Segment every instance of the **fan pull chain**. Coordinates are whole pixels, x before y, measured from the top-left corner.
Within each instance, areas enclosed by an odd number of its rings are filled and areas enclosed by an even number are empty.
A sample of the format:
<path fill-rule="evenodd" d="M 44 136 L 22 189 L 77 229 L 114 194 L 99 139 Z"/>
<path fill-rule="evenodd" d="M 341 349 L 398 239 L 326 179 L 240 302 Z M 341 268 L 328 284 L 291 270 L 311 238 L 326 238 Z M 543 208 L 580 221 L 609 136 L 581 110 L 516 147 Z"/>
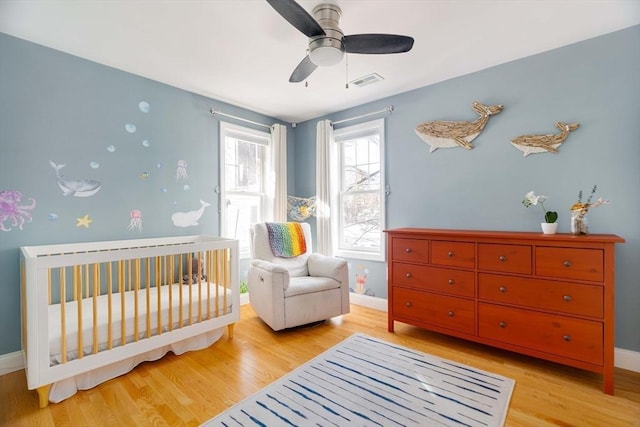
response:
<path fill-rule="evenodd" d="M 345 89 L 349 89 L 348 74 L 348 53 L 345 53 Z"/>

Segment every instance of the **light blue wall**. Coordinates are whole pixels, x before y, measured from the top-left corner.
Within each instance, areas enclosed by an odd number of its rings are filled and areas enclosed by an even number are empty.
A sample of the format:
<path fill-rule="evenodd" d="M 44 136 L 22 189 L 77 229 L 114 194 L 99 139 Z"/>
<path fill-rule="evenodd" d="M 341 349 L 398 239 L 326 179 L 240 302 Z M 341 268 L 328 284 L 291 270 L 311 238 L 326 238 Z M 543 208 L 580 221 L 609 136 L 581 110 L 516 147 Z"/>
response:
<path fill-rule="evenodd" d="M 0 355 L 20 350 L 19 246 L 199 234 L 219 234 L 219 200 L 215 190 L 219 183 L 218 154 L 219 120 L 210 116 L 211 107 L 264 124 L 272 124 L 274 119 L 5 35 L 0 33 L 0 191 L 16 191 L 22 194 L 21 206 L 31 206 L 31 199 L 35 200 L 35 208 L 24 208 L 15 218 L 26 220 L 21 229 L 12 224 L 12 217 L 3 218 L 2 225 L 9 230 L 0 233 Z M 50 162 L 66 165 L 60 171 L 68 180 L 97 180 L 102 187 L 93 195 L 86 198 L 63 194 Z M 172 213 L 194 211 L 201 207 L 200 199 L 209 203 L 195 226 L 180 227 L 173 224 Z M 129 230 L 131 210 L 142 212 L 142 228 Z M 16 204 L 7 201 L 8 193 L 0 204 L 1 212 L 13 210 Z M 77 227 L 76 219 L 87 215 L 93 220 L 88 227 Z M 187 176 L 178 177 L 177 163 L 185 159 Z M 139 103 L 144 101 L 150 105 L 148 113 L 140 110 Z M 129 123 L 136 126 L 135 134 L 128 132 L 124 126 Z M 289 155 L 293 159 L 293 143 Z"/>
<path fill-rule="evenodd" d="M 628 29 L 433 85 L 324 117 L 334 121 L 376 111 L 393 104 L 396 110 L 386 118 L 386 176 L 391 192 L 387 200 L 387 228 L 417 227 L 538 231 L 544 215 L 538 207 L 524 208 L 520 201 L 529 190 L 551 197 L 545 207 L 559 212 L 559 232 L 569 232 L 569 208 L 576 200 L 580 188 L 588 194 L 595 183 L 601 195 L 612 203 L 593 210 L 588 215 L 592 233 L 618 233 L 627 243 L 617 246 L 616 329 L 616 346 L 640 352 L 640 200 L 640 141 L 638 134 L 640 115 L 640 25 Z M 415 135 L 414 128 L 424 122 L 434 120 L 474 120 L 476 116 L 470 106 L 473 101 L 504 105 L 504 111 L 491 118 L 483 133 L 474 142 L 476 148 L 468 151 L 461 148 L 441 149 L 429 154 L 429 147 Z M 315 194 L 315 126 L 319 118 L 298 125 L 296 129 L 296 195 L 303 197 Z M 554 125 L 556 121 L 579 122 L 581 127 L 570 135 L 557 154 L 536 154 L 525 157 L 508 142 L 518 135 L 558 133 Z M 385 264 L 352 260 L 352 267 L 362 266 L 369 271 L 366 286 L 375 296 L 386 297 Z M 374 86 L 347 90 L 376 90 Z M 425 58 L 426 66 L 437 67 Z"/>
<path fill-rule="evenodd" d="M 628 241 L 617 248 L 616 347 L 640 351 L 640 227 L 640 145 L 636 134 L 640 112 L 640 26 L 632 28 L 327 116 L 334 121 L 395 105 L 395 112 L 386 119 L 387 181 L 392 191 L 388 199 L 387 228 L 410 226 L 538 231 L 541 212 L 521 206 L 522 195 L 531 189 L 551 197 L 546 206 L 560 212 L 560 232 L 568 232 L 568 209 L 581 189 L 588 192 L 593 184 L 599 184 L 601 194 L 613 203 L 589 213 L 592 232 L 617 233 Z M 20 191 L 23 206 L 35 198 L 36 208 L 24 210 L 34 217 L 19 230 L 8 218 L 3 223 L 11 231 L 0 231 L 0 355 L 20 349 L 18 248 L 24 245 L 121 239 L 218 232 L 218 125 L 208 112 L 212 105 L 228 113 L 271 124 L 271 118 L 0 34 L 0 191 Z M 473 100 L 506 105 L 503 112 L 492 118 L 472 151 L 446 149 L 433 152 L 412 132 L 416 125 L 429 120 L 474 120 L 470 105 Z M 315 123 L 313 119 L 288 130 L 289 194 L 300 196 L 315 195 Z M 569 136 L 558 155 L 538 154 L 524 158 L 507 141 L 525 133 L 555 133 L 555 121 L 579 121 L 582 127 Z M 49 160 L 66 165 L 60 172 L 72 179 L 95 179 L 103 185 L 95 195 L 86 198 L 63 195 Z M 351 261 L 351 275 L 368 273 L 366 288 L 374 295 L 386 298 L 385 267 L 383 263 Z M 173 225 L 170 214 L 198 208 L 200 198 L 211 203 L 195 227 L 180 228 Z M 143 230 L 127 230 L 133 208 L 142 211 Z M 176 162 L 186 159 L 188 180 L 176 180 Z M 76 227 L 76 219 L 87 214 L 94 220 L 88 228 Z M 146 114 L 137 106 L 142 101 L 148 102 L 151 110 Z M 127 133 L 125 123 L 135 123 L 136 133 Z"/>

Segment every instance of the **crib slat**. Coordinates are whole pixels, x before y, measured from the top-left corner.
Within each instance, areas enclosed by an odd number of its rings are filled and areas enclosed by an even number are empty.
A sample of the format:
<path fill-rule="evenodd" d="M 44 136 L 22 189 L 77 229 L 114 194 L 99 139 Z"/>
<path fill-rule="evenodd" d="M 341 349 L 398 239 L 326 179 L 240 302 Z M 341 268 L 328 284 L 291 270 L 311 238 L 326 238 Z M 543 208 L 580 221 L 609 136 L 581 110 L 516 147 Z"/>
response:
<path fill-rule="evenodd" d="M 169 283 L 169 304 L 168 319 L 169 331 L 173 331 L 173 286 L 171 286 L 172 281 L 169 277 L 173 277 L 174 266 L 173 264 L 174 260 L 173 256 L 168 256 L 168 267 L 166 261 L 166 256 L 165 259 L 165 267 L 164 272 L 165 270 L 164 283 Z M 167 269 L 169 270 L 168 273 L 170 275 L 167 275 Z"/>
<path fill-rule="evenodd" d="M 126 343 L 126 329 L 125 306 L 124 279 L 124 262 L 120 260 L 118 263 L 118 292 L 120 293 L 121 301 L 121 344 L 123 347 Z"/>
<path fill-rule="evenodd" d="M 215 257 L 214 256 L 215 264 L 214 268 L 215 274 L 215 279 L 214 283 L 216 283 L 216 293 L 218 293 L 218 290 L 217 286 L 220 284 L 220 253 L 219 249 L 214 251 Z M 217 318 L 219 316 L 219 313 L 218 294 L 217 295 L 216 299 L 215 314 Z"/>
<path fill-rule="evenodd" d="M 151 283 L 149 275 L 150 271 L 150 258 L 146 258 L 147 263 L 146 270 L 147 274 L 145 287 L 146 285 L 146 336 L 147 338 L 151 336 L 151 313 L 152 315 L 151 308 L 151 294 L 150 296 L 151 288 Z"/>
<path fill-rule="evenodd" d="M 93 264 L 93 296 L 92 294 L 93 302 L 93 352 L 94 354 L 98 353 L 99 349 L 98 342 L 98 311 L 99 277 L 99 264 Z"/>
<path fill-rule="evenodd" d="M 207 278 L 206 283 L 207 281 L 207 319 L 211 319 L 211 294 L 210 277 L 210 272 L 212 271 L 211 264 L 211 251 L 207 250 L 205 254 L 206 264 L 206 268 Z"/>
<path fill-rule="evenodd" d="M 183 327 L 183 286 L 179 286 L 179 323 L 178 327 L 181 328 Z M 180 283 L 182 283 L 183 273 L 183 257 L 179 255 L 179 272 L 178 276 Z"/>
<path fill-rule="evenodd" d="M 140 271 L 140 260 L 135 258 L 134 265 L 135 271 L 134 275 L 135 277 L 133 285 L 134 299 L 134 317 L 133 321 L 134 323 L 134 335 L 133 340 L 134 342 L 138 341 L 139 329 L 139 297 L 138 292 L 140 288 L 140 277 L 139 279 Z M 148 292 L 147 294 L 147 300 L 148 298 Z"/>
<path fill-rule="evenodd" d="M 77 335 L 78 359 L 81 359 L 83 356 L 83 333 L 82 298 L 83 293 L 82 284 L 82 265 L 76 265 L 73 269 L 73 284 L 76 291 L 77 313 Z"/>
<path fill-rule="evenodd" d="M 192 324 L 193 318 L 193 290 L 191 285 L 193 284 L 192 261 L 192 256 L 190 252 L 187 256 L 187 261 L 188 283 L 189 287 L 188 294 L 188 325 Z"/>
<path fill-rule="evenodd" d="M 112 291 L 113 281 L 112 268 L 112 264 L 109 260 L 107 263 L 107 288 L 108 310 L 107 333 L 107 347 L 109 350 L 113 348 L 113 342 L 112 327 L 113 323 L 112 300 Z"/>
<path fill-rule="evenodd" d="M 67 361 L 66 318 L 66 267 L 59 267 L 60 283 L 60 309 L 61 323 L 61 343 L 62 363 L 66 363 Z"/>
<path fill-rule="evenodd" d="M 157 255 L 156 260 L 155 270 L 157 297 L 157 333 L 159 336 L 162 332 L 162 314 L 161 310 L 162 282 L 160 279 L 160 271 L 161 257 Z M 150 267 L 148 270 L 150 276 Z"/>
<path fill-rule="evenodd" d="M 197 274 L 198 292 L 198 310 L 197 308 L 198 314 L 198 323 L 202 322 L 202 281 L 201 266 L 202 261 L 200 252 L 199 251 L 196 257 L 197 263 L 196 265 L 197 271 L 193 273 Z"/>

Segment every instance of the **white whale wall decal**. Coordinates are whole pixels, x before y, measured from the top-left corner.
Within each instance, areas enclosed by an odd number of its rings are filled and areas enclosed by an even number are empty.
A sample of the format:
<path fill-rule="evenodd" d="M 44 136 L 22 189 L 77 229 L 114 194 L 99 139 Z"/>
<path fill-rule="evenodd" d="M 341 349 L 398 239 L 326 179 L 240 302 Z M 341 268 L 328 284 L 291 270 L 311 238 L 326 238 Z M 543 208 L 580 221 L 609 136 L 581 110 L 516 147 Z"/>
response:
<path fill-rule="evenodd" d="M 196 210 L 185 212 L 177 212 L 172 214 L 171 218 L 174 226 L 181 227 L 186 227 L 195 226 L 199 225 L 198 221 L 203 214 L 206 207 L 210 206 L 210 203 L 200 200 L 201 207 Z"/>

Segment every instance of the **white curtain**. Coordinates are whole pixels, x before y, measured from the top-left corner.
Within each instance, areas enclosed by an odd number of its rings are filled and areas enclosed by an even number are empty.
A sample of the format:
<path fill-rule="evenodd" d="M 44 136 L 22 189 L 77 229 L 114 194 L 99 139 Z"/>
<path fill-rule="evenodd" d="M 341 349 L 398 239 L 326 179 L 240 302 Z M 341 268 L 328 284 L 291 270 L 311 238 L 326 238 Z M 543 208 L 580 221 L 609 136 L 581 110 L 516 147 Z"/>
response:
<path fill-rule="evenodd" d="M 331 123 L 328 119 L 317 122 L 316 149 L 316 182 L 317 204 L 316 218 L 317 222 L 317 246 L 316 251 L 321 254 L 328 255 L 332 255 L 333 251 L 331 240 L 332 235 L 330 214 L 331 210 L 331 165 L 332 153 L 333 131 Z"/>
<path fill-rule="evenodd" d="M 287 159 L 286 126 L 279 124 L 274 124 L 271 128 L 272 149 L 273 157 L 272 155 L 275 188 L 273 198 L 273 222 L 287 222 Z"/>

